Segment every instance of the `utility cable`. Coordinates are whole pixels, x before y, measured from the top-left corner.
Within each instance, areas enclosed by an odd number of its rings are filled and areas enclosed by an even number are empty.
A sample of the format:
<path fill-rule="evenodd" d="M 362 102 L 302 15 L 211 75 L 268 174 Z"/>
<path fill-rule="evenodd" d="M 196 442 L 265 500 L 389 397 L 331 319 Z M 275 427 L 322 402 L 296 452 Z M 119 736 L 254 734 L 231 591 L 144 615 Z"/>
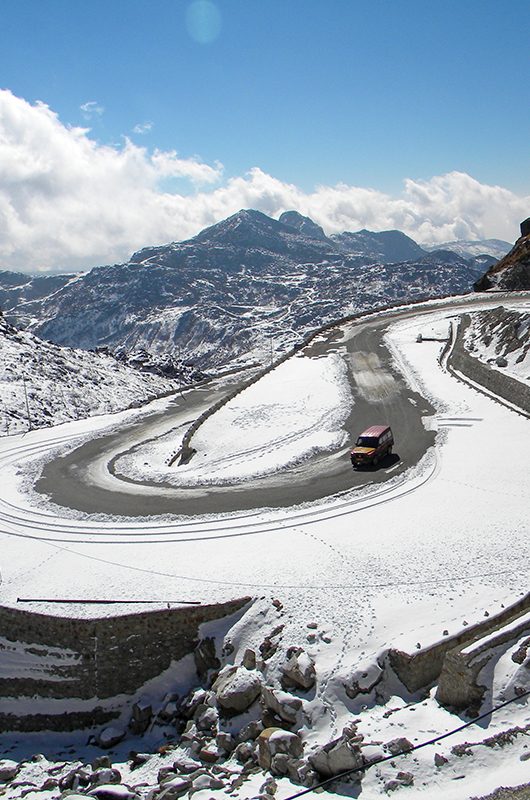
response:
<path fill-rule="evenodd" d="M 530 689 L 519 694 L 499 705 L 492 708 L 460 726 L 445 733 L 395 754 L 390 755 L 365 764 L 365 765 L 352 768 L 340 773 L 317 784 L 311 787 L 289 796 L 283 800 L 293 800 L 330 784 L 338 781 L 356 772 L 362 772 L 373 766 L 392 760 L 443 740 L 473 725 L 501 709 L 522 698 L 530 695 Z"/>

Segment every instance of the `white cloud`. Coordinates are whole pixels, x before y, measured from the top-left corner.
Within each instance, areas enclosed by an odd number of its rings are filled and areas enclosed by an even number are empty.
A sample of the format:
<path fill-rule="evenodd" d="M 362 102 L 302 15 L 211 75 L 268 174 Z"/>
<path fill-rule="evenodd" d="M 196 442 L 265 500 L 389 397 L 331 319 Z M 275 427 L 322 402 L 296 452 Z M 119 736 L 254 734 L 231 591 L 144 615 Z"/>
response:
<path fill-rule="evenodd" d="M 419 241 L 444 241 L 453 239 L 498 237 L 513 240 L 518 234 L 520 220 L 528 216 L 529 200 L 501 187 L 482 184 L 465 173 L 453 172 L 425 181 L 406 179 L 402 194 L 394 197 L 376 190 L 342 184 L 317 187 L 309 194 L 293 184 L 285 183 L 255 167 L 243 176 L 233 177 L 221 184 L 222 164 L 209 165 L 196 158 L 180 158 L 175 151 L 149 151 L 125 139 L 120 147 L 103 146 L 90 138 L 88 129 L 63 126 L 55 113 L 42 103 L 30 104 L 7 91 L 0 91 L 0 267 L 15 269 L 54 269 L 71 270 L 124 260 L 137 248 L 187 238 L 242 208 L 254 208 L 276 217 L 284 210 L 297 209 L 323 226 L 327 233 L 366 228 L 377 230 L 398 228 Z M 168 180 L 190 181 L 195 191 L 180 194 L 164 190 Z"/>
<path fill-rule="evenodd" d="M 153 129 L 153 123 L 149 121 L 148 122 L 140 123 L 134 126 L 133 133 L 141 135 L 147 133 Z"/>
<path fill-rule="evenodd" d="M 88 101 L 80 106 L 80 110 L 81 110 L 85 119 L 88 120 L 95 116 L 101 116 L 104 112 L 104 107 L 100 105 L 97 101 Z"/>

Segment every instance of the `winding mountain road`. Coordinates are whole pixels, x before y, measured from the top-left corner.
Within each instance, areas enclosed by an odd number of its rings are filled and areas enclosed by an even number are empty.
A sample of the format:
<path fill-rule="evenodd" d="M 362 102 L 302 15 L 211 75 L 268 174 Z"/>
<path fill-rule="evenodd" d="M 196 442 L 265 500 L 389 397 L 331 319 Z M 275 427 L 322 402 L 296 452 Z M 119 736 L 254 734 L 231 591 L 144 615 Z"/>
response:
<path fill-rule="evenodd" d="M 434 410 L 427 400 L 407 386 L 404 376 L 394 366 L 383 339 L 385 331 L 391 323 L 443 310 L 454 311 L 455 315 L 467 310 L 498 305 L 502 298 L 473 295 L 457 301 L 446 301 L 435 306 L 405 307 L 334 328 L 324 337 L 320 337 L 302 351 L 304 356 L 315 358 L 336 351 L 346 360 L 354 403 L 345 427 L 352 443 L 360 431 L 372 424 L 385 422 L 392 426 L 396 437 L 395 453 L 375 470 L 352 471 L 349 459 L 349 446 L 341 451 L 319 455 L 303 464 L 262 478 L 227 486 L 177 488 L 165 483 L 136 482 L 119 474 L 116 468 L 118 458 L 152 435 L 163 421 L 166 429 L 174 428 L 176 442 L 193 419 L 221 397 L 226 387 L 213 385 L 188 392 L 185 396 L 177 397 L 169 410 L 146 417 L 117 431 L 95 438 L 46 464 L 35 489 L 45 494 L 57 505 L 91 514 L 102 513 L 130 517 L 160 515 L 191 516 L 266 508 L 282 508 L 322 499 L 368 483 L 379 484 L 415 465 L 434 442 L 434 432 L 425 428 L 422 418 L 434 414 Z M 111 473 L 115 478 L 113 488 L 97 478 L 103 472 Z"/>

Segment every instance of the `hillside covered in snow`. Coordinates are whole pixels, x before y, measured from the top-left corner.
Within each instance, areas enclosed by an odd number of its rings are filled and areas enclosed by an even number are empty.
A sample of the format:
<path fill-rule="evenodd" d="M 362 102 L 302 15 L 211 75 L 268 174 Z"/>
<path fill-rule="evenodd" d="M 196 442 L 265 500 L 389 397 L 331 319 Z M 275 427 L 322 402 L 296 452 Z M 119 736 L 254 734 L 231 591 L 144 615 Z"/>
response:
<path fill-rule="evenodd" d="M 2 436 L 100 414 L 110 413 L 147 402 L 159 396 L 176 391 L 183 382 L 138 370 L 121 363 L 111 355 L 62 347 L 42 340 L 28 332 L 17 329 L 0 316 L 0 432 Z"/>

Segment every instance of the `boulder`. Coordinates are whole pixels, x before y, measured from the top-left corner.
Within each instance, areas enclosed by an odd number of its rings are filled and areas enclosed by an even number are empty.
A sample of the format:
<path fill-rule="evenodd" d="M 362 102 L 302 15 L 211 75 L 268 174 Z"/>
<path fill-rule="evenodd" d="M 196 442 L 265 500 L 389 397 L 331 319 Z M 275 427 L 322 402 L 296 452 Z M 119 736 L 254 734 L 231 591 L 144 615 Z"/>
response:
<path fill-rule="evenodd" d="M 139 796 L 136 792 L 126 785 L 120 784 L 103 784 L 92 789 L 88 792 L 88 796 L 97 798 L 97 800 L 136 800 Z"/>
<path fill-rule="evenodd" d="M 261 690 L 261 677 L 259 673 L 239 666 L 228 666 L 222 670 L 213 686 L 219 706 L 225 710 L 234 713 L 239 713 L 249 708 L 259 695 Z"/>
<path fill-rule="evenodd" d="M 261 768 L 265 770 L 270 770 L 274 755 L 284 755 L 290 758 L 298 758 L 302 755 L 303 749 L 303 744 L 301 738 L 295 733 L 275 727 L 271 727 L 265 729 L 259 736 L 257 740 L 258 746 L 258 762 Z M 287 767 L 285 772 L 278 772 L 275 774 L 287 774 Z"/>
<path fill-rule="evenodd" d="M 182 755 L 175 759 L 173 763 L 173 771 L 187 775 L 201 768 L 202 764 L 198 761 L 189 757 Z"/>
<path fill-rule="evenodd" d="M 233 736 L 228 732 L 221 731 L 217 734 L 216 739 L 216 745 L 227 753 L 233 752 L 235 748 L 237 743 Z"/>
<path fill-rule="evenodd" d="M 287 660 L 280 668 L 282 675 L 282 685 L 284 689 L 294 688 L 304 690 L 308 690 L 314 686 L 316 679 L 316 673 L 314 661 L 302 648 L 290 648 L 287 652 Z"/>
<path fill-rule="evenodd" d="M 217 730 L 219 718 L 217 709 L 206 705 L 201 704 L 197 709 L 195 716 L 195 723 L 198 730 L 208 732 L 215 733 Z"/>
<path fill-rule="evenodd" d="M 365 764 L 360 747 L 357 743 L 346 737 L 340 737 L 316 749 L 309 757 L 309 761 L 311 765 L 319 774 L 325 778 L 333 777 L 349 770 L 362 768 Z M 354 773 L 351 777 L 356 777 Z"/>
<path fill-rule="evenodd" d="M 382 668 L 375 662 L 366 665 L 364 669 L 359 669 L 352 673 L 348 680 L 344 685 L 347 696 L 351 699 L 355 699 L 360 694 L 367 695 L 371 693 L 382 679 L 384 674 Z"/>
<path fill-rule="evenodd" d="M 150 702 L 141 700 L 133 704 L 132 709 L 132 716 L 128 726 L 132 733 L 139 735 L 145 732 L 149 726 L 152 718 L 152 707 Z"/>
<path fill-rule="evenodd" d="M 8 759 L 2 759 L 0 762 L 0 782 L 6 782 L 10 781 L 14 779 L 18 773 L 20 766 L 18 762 Z"/>
<path fill-rule="evenodd" d="M 106 749 L 114 746 L 124 739 L 126 734 L 124 730 L 120 728 L 109 726 L 98 733 L 96 737 L 96 741 L 99 746 Z"/>
<path fill-rule="evenodd" d="M 225 785 L 224 781 L 210 773 L 206 772 L 206 773 L 201 774 L 192 780 L 192 791 L 209 790 L 216 790 L 223 789 Z"/>
<path fill-rule="evenodd" d="M 90 785 L 95 786 L 105 784 L 119 784 L 121 781 L 121 773 L 115 768 L 102 768 L 94 771 L 90 777 Z"/>
<path fill-rule="evenodd" d="M 297 722 L 298 716 L 303 704 L 301 700 L 281 690 L 275 690 L 270 687 L 263 686 L 261 690 L 261 700 L 263 706 L 281 720 L 291 725 Z"/>
<path fill-rule="evenodd" d="M 155 796 L 157 800 L 175 800 L 188 792 L 191 785 L 191 779 L 183 776 L 176 776 L 176 777 L 163 782 L 160 786 L 160 791 Z"/>
<path fill-rule="evenodd" d="M 243 742 L 238 744 L 234 751 L 234 756 L 240 764 L 254 763 L 257 759 L 256 750 L 256 746 L 254 742 Z"/>
<path fill-rule="evenodd" d="M 198 706 L 202 704 L 206 705 L 209 704 L 209 700 L 211 693 L 203 689 L 198 689 L 190 692 L 183 700 L 179 709 L 180 713 L 184 718 L 189 719 L 193 716 Z"/>
<path fill-rule="evenodd" d="M 384 745 L 385 749 L 392 755 L 398 755 L 402 753 L 411 751 L 413 749 L 413 745 L 406 737 L 400 737 L 395 739 L 391 740 Z"/>
<path fill-rule="evenodd" d="M 260 734 L 264 730 L 264 726 L 262 720 L 253 720 L 250 722 L 241 729 L 237 737 L 238 742 L 242 742 L 250 740 L 254 741 Z"/>
<path fill-rule="evenodd" d="M 246 669 L 253 670 L 256 668 L 257 659 L 255 651 L 253 649 L 247 648 L 243 656 L 242 664 Z"/>

